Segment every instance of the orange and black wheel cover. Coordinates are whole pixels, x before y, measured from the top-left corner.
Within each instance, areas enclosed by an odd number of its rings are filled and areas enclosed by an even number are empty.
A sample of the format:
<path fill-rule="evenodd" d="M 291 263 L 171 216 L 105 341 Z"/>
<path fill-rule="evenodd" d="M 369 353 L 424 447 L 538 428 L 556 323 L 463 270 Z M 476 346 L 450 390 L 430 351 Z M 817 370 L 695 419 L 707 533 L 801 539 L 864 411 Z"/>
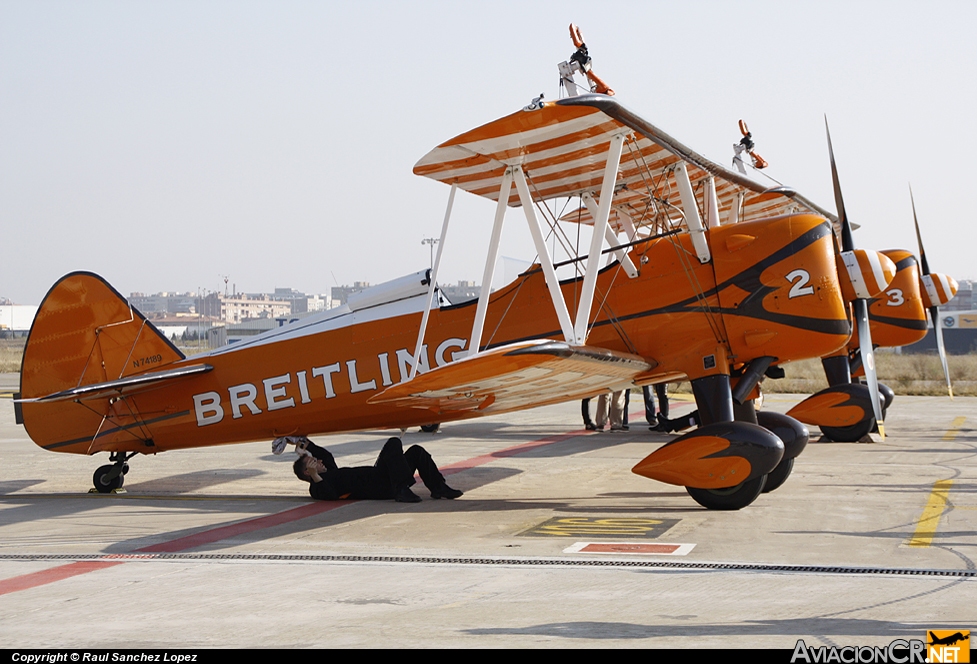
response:
<path fill-rule="evenodd" d="M 675 485 L 707 489 L 728 488 L 767 473 L 777 466 L 784 454 L 784 444 L 776 435 L 760 426 L 743 422 L 723 422 L 704 426 L 667 444 L 644 459 L 632 468 L 632 472 L 653 479 Z"/>
<path fill-rule="evenodd" d="M 809 397 L 790 410 L 787 414 L 808 425 L 824 426 L 842 428 L 855 425 L 867 418 L 873 416 L 871 397 L 867 386 L 857 383 L 831 386 Z"/>

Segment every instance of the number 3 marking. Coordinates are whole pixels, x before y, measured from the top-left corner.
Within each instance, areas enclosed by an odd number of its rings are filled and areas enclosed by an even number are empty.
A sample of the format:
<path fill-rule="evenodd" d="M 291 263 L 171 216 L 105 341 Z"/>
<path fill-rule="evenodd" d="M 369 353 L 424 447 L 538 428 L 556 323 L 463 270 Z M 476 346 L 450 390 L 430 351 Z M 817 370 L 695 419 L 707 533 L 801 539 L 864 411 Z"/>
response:
<path fill-rule="evenodd" d="M 903 291 L 900 289 L 894 289 L 887 292 L 886 295 L 890 298 L 887 302 L 887 306 L 899 306 L 903 304 L 905 300 L 904 301 Z"/>
<path fill-rule="evenodd" d="M 814 294 L 813 286 L 807 285 L 810 280 L 810 275 L 806 270 L 798 269 L 791 272 L 786 275 L 787 280 L 793 283 L 788 295 L 789 299 L 805 295 L 810 295 Z"/>

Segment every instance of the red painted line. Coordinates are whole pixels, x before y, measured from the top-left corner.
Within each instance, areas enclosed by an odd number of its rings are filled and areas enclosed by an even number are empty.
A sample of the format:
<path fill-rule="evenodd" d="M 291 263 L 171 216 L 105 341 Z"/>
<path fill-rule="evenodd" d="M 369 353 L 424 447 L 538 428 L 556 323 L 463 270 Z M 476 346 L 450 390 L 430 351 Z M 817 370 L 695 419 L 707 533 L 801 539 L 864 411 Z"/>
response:
<path fill-rule="evenodd" d="M 0 581 L 0 595 L 24 590 L 51 583 L 75 576 L 122 564 L 122 561 L 81 561 Z"/>
<path fill-rule="evenodd" d="M 254 531 L 288 523 L 338 508 L 353 501 L 314 501 L 314 502 L 273 514 L 248 520 L 225 526 L 215 528 L 166 542 L 145 547 L 135 550 L 142 553 L 159 552 L 172 553 L 182 551 Z"/>
<path fill-rule="evenodd" d="M 262 529 L 285 524 L 335 509 L 356 501 L 316 501 L 277 513 L 207 530 L 174 540 L 137 549 L 134 553 L 172 553 L 186 550 Z M 123 564 L 124 560 L 110 562 L 94 561 L 77 562 L 0 581 L 0 595 L 31 588 L 116 565 Z M 479 466 L 499 458 L 511 457 L 528 451 L 594 432 L 580 430 L 549 437 L 518 445 L 444 467 L 441 473 L 452 474 Z M 121 558 L 127 554 L 119 554 Z"/>
<path fill-rule="evenodd" d="M 452 464 L 439 468 L 443 475 L 450 475 L 480 466 L 500 458 L 512 457 L 534 449 L 561 442 L 568 439 L 586 435 L 591 435 L 597 432 L 583 430 L 579 430 L 563 434 L 545 437 L 535 441 L 514 446 Z"/>
<path fill-rule="evenodd" d="M 623 553 L 668 554 L 672 553 L 678 549 L 680 545 L 674 544 L 638 544 L 616 543 L 591 543 L 581 549 L 581 552 L 592 553 Z"/>

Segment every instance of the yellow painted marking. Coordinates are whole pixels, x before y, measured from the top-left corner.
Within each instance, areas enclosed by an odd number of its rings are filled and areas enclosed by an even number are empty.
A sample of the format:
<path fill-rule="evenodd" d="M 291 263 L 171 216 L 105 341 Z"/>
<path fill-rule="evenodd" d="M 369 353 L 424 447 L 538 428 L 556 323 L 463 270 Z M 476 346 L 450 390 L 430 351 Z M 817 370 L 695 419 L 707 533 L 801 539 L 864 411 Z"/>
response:
<path fill-rule="evenodd" d="M 679 519 L 634 518 L 628 517 L 614 518 L 588 517 L 555 517 L 519 534 L 521 536 L 574 537 L 588 537 L 592 536 L 626 538 L 657 538 L 679 522 Z"/>
<path fill-rule="evenodd" d="M 965 416 L 959 416 L 954 419 L 949 430 L 944 434 L 943 439 L 945 441 L 953 441 L 966 420 Z"/>
<path fill-rule="evenodd" d="M 945 509 L 950 488 L 954 480 L 942 480 L 934 483 L 933 490 L 918 522 L 913 537 L 909 540 L 908 545 L 918 547 L 929 547 L 935 534 L 941 517 Z"/>

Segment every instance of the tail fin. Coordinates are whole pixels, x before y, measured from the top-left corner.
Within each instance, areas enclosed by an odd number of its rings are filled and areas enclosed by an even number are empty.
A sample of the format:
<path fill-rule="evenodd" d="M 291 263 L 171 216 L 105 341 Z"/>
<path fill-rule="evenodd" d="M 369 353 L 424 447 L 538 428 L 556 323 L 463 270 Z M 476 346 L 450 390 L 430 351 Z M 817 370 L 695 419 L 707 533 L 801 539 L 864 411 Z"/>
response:
<path fill-rule="evenodd" d="M 70 389 L 111 381 L 160 369 L 186 357 L 100 276 L 86 272 L 75 272 L 65 276 L 54 285 L 41 303 L 30 331 L 22 362 L 20 392 L 21 399 L 36 399 Z M 78 404 L 64 403 L 54 412 L 51 405 L 23 403 L 24 424 L 32 438 L 43 447 L 56 438 L 64 442 L 66 433 L 73 433 L 65 451 L 85 453 L 101 424 L 102 416 Z"/>
<path fill-rule="evenodd" d="M 160 368 L 186 357 L 173 345 L 114 289 L 98 275 L 85 272 L 75 272 L 64 277 L 53 286 L 40 305 L 29 335 L 24 354 L 21 376 L 21 398 L 34 398 L 76 387 L 114 380 Z"/>

